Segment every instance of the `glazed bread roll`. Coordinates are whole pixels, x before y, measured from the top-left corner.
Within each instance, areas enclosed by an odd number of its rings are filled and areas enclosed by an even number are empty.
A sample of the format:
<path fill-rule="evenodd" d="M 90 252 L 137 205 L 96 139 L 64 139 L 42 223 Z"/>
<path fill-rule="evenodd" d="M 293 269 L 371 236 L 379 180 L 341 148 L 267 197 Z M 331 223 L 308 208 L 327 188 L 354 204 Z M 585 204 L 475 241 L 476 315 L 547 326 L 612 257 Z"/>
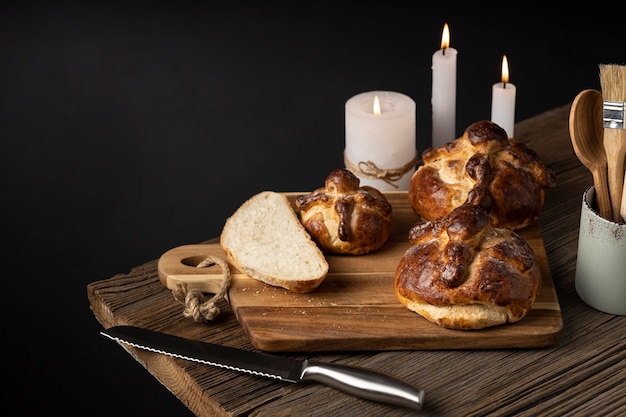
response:
<path fill-rule="evenodd" d="M 448 216 L 417 224 L 409 231 L 409 241 L 413 244 L 402 257 L 395 272 L 394 281 L 395 292 L 400 302 L 410 310 L 443 327 L 462 330 L 481 328 L 520 321 L 530 309 L 541 286 L 541 274 L 539 264 L 531 247 L 513 230 L 493 227 L 488 215 L 480 206 L 466 203 L 453 210 Z"/>
<path fill-rule="evenodd" d="M 334 170 L 327 176 L 324 187 L 317 189 L 309 194 L 299 196 L 296 201 L 301 222 L 312 238 L 325 253 L 359 255 L 368 253 L 377 249 L 384 245 L 390 236 L 392 223 L 392 206 L 380 191 L 370 186 L 360 186 L 360 180 L 350 170 L 341 168 Z"/>
<path fill-rule="evenodd" d="M 469 126 L 461 137 L 439 148 L 429 148 L 422 153 L 423 163 L 412 176 L 408 192 L 409 202 L 416 214 L 424 220 L 432 220 L 446 215 L 467 201 L 480 205 L 488 212 L 495 227 L 507 228 L 515 230 L 528 226 L 536 221 L 543 206 L 545 189 L 556 186 L 555 174 L 552 168 L 543 163 L 534 151 L 514 138 L 508 138 L 506 131 L 491 121 L 480 121 Z"/>
<path fill-rule="evenodd" d="M 278 286 L 299 293 L 306 293 L 315 290 L 324 280 L 329 270 L 329 266 L 323 254 L 304 228 L 287 198 L 283 195 L 272 191 L 264 191 L 253 196 L 242 204 L 231 217 L 227 218 L 220 237 L 220 243 L 230 262 L 241 272 L 255 279 L 274 286 Z"/>

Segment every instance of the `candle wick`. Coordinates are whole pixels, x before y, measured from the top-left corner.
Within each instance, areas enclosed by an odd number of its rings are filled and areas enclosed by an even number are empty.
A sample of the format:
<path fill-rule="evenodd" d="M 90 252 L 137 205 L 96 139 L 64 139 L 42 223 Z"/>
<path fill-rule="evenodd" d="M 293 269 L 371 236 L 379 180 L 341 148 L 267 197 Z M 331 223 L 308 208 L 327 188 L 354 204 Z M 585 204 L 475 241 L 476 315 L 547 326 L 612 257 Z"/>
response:
<path fill-rule="evenodd" d="M 507 85 L 507 83 L 503 81 L 503 89 L 505 89 Z"/>
<path fill-rule="evenodd" d="M 443 47 L 445 48 L 442 48 L 442 55 L 445 56 L 445 53 L 447 48 Z"/>

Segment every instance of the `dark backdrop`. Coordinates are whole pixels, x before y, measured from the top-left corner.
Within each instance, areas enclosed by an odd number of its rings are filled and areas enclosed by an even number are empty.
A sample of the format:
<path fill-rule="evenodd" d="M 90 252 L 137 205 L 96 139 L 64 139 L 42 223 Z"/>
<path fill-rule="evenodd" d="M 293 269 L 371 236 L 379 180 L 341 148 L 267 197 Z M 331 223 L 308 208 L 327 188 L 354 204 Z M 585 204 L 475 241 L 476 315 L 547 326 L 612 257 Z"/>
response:
<path fill-rule="evenodd" d="M 168 249 L 218 236 L 225 220 L 245 199 L 262 190 L 293 191 L 317 189 L 331 170 L 343 165 L 344 102 L 355 94 L 375 89 L 400 91 L 416 100 L 418 148 L 420 152 L 430 143 L 431 56 L 439 46 L 444 22 L 450 25 L 452 46 L 458 49 L 457 136 L 472 122 L 490 118 L 491 85 L 499 80 L 502 55 L 508 56 L 512 83 L 517 84 L 517 121 L 569 103 L 584 88 L 599 88 L 598 63 L 624 63 L 623 10 L 605 16 L 605 8 L 584 12 L 530 8 L 521 2 L 459 9 L 448 5 L 424 7 L 384 2 L 324 5 L 318 2 L 264 3 L 165 1 L 139 2 L 3 2 L 0 7 L 0 108 L 2 223 L 5 253 L 4 323 L 8 382 L 19 406 L 72 415 L 191 415 L 190 411 L 119 347 L 99 335 L 100 326 L 89 309 L 85 286 L 156 258 Z"/>

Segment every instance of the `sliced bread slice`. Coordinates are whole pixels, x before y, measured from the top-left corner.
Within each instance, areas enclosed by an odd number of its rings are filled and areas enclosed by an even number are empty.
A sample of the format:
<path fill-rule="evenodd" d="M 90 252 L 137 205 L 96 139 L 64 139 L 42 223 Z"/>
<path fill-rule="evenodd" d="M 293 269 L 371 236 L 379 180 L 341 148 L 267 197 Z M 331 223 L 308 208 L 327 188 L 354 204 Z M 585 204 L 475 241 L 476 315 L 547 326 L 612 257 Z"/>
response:
<path fill-rule="evenodd" d="M 230 262 L 241 272 L 259 281 L 300 293 L 306 293 L 315 290 L 327 275 L 329 267 L 324 255 L 303 226 L 287 198 L 282 194 L 271 191 L 263 191 L 253 196 L 242 204 L 231 217 L 227 218 L 220 237 L 220 243 Z"/>

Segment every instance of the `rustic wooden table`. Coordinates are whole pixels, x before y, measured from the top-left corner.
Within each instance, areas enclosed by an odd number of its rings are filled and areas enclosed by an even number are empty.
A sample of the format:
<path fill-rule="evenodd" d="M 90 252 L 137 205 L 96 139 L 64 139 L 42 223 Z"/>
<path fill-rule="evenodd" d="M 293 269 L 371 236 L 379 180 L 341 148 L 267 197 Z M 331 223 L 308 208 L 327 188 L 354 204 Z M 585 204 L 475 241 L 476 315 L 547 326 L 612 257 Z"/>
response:
<path fill-rule="evenodd" d="M 313 358 L 317 360 L 365 367 L 393 374 L 425 390 L 425 406 L 421 412 L 360 399 L 319 384 L 288 384 L 211 367 L 146 351 L 125 347 L 130 354 L 198 416 L 293 416 L 364 415 L 485 416 L 489 415 L 544 416 L 555 415 L 626 416 L 626 316 L 617 316 L 597 311 L 582 302 L 574 289 L 579 217 L 583 191 L 592 184 L 591 175 L 576 158 L 569 138 L 569 105 L 557 108 L 516 124 L 516 137 L 534 149 L 557 173 L 557 188 L 549 190 L 539 222 L 550 269 L 558 299 L 563 324 L 558 338 L 550 345 L 536 348 L 399 350 L 387 351 L 296 352 L 279 354 L 296 359 Z M 88 284 L 87 292 L 92 312 L 105 329 L 115 325 L 131 325 L 249 350 L 255 350 L 228 303 L 221 303 L 222 314 L 212 324 L 200 325 L 182 316 L 182 306 L 174 300 L 171 292 L 159 282 L 156 259 L 126 273 Z M 112 343 L 103 337 L 103 344 Z M 120 349 L 112 344 L 110 349 Z"/>

